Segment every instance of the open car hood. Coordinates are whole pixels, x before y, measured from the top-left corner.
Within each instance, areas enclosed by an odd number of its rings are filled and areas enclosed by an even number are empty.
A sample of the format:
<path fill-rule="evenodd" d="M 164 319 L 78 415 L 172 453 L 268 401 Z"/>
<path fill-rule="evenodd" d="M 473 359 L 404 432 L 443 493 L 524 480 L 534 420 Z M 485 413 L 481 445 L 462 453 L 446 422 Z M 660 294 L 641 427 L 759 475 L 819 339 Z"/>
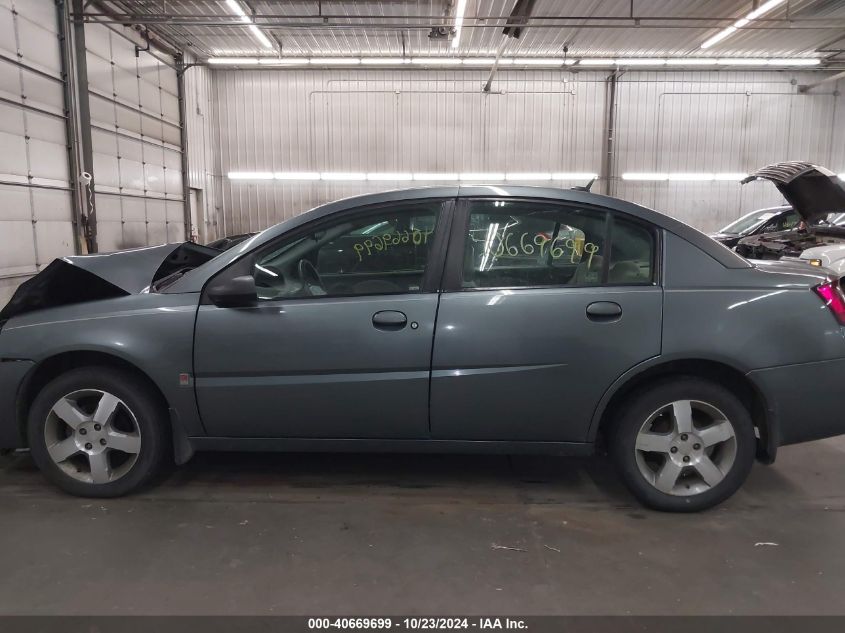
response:
<path fill-rule="evenodd" d="M 836 174 L 823 167 L 803 162 L 783 162 L 767 166 L 753 173 L 743 180 L 742 185 L 758 179 L 771 181 L 799 215 L 808 222 L 818 220 L 830 213 L 845 211 L 845 188 Z"/>
<path fill-rule="evenodd" d="M 121 251 L 113 253 L 66 257 L 55 260 L 34 277 L 20 285 L 7 305 L 0 312 L 0 322 L 21 314 L 47 308 L 136 294 L 147 291 L 152 284 L 175 272 L 193 269 L 219 255 L 219 250 L 186 242 L 179 244 L 172 244 Z"/>

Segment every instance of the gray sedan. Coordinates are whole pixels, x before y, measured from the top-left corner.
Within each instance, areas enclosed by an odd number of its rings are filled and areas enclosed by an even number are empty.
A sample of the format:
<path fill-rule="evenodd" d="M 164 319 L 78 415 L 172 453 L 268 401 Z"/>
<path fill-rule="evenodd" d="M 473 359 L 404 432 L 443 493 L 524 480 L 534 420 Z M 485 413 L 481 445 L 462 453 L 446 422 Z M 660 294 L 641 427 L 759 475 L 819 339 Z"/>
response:
<path fill-rule="evenodd" d="M 429 451 L 585 455 L 606 447 L 631 491 L 646 505 L 663 510 L 696 511 L 722 502 L 739 488 L 756 460 L 773 463 L 779 446 L 845 433 L 839 378 L 845 374 L 845 298 L 839 280 L 820 268 L 785 262 L 751 263 L 683 223 L 640 206 L 582 191 L 504 186 L 460 186 L 387 192 L 334 202 L 272 227 L 222 253 L 187 243 L 58 260 L 20 288 L 0 317 L 0 448 L 27 447 L 48 479 L 71 494 L 106 497 L 124 494 L 140 487 L 167 461 L 183 463 L 197 450 L 312 451 Z"/>

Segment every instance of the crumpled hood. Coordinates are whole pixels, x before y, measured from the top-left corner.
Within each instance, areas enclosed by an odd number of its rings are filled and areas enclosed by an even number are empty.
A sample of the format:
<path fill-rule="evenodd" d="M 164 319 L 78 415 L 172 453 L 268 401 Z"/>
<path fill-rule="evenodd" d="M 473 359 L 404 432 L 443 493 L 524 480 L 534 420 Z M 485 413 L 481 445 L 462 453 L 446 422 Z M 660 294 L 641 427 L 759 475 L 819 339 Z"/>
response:
<path fill-rule="evenodd" d="M 145 290 L 154 282 L 182 268 L 194 268 L 219 254 L 217 250 L 186 242 L 179 244 L 168 244 L 127 250 L 110 253 L 64 257 L 63 261 L 94 274 L 130 294 L 137 294 Z"/>
<path fill-rule="evenodd" d="M 24 313 L 59 306 L 111 298 L 144 292 L 155 282 L 177 271 L 195 268 L 218 255 L 220 251 L 188 242 L 177 244 L 169 244 L 110 253 L 79 256 L 70 256 L 55 260 L 35 276 L 19 286 L 9 302 L 0 312 L 0 322 Z"/>
<path fill-rule="evenodd" d="M 742 185 L 757 179 L 767 180 L 773 183 L 798 214 L 808 222 L 815 222 L 830 213 L 845 211 L 845 187 L 836 174 L 823 167 L 804 162 L 783 162 L 767 166 L 753 173 L 743 180 Z"/>

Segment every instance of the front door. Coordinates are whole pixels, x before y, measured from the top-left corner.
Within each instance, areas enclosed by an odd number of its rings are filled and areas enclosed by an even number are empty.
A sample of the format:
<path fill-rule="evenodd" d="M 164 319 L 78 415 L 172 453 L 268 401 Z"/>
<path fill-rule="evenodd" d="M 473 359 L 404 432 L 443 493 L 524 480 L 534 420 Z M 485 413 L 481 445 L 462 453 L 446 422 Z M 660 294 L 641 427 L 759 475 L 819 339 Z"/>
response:
<path fill-rule="evenodd" d="M 260 299 L 254 308 L 222 308 L 202 303 L 198 313 L 195 340 L 195 381 L 200 412 L 208 435 L 224 437 L 346 438 L 419 438 L 428 437 L 428 392 L 432 339 L 438 300 L 436 289 L 442 228 L 449 220 L 442 201 L 426 201 L 344 213 L 280 239 L 237 263 L 220 275 L 238 276 L 248 273 L 255 277 Z"/>
<path fill-rule="evenodd" d="M 662 289 L 655 283 L 656 231 L 632 220 L 612 215 L 604 210 L 573 205 L 503 199 L 467 201 L 456 221 L 446 273 L 447 287 L 439 307 L 432 367 L 431 404 L 432 438 L 468 440 L 585 441 L 596 404 L 615 379 L 633 366 L 661 352 Z"/>

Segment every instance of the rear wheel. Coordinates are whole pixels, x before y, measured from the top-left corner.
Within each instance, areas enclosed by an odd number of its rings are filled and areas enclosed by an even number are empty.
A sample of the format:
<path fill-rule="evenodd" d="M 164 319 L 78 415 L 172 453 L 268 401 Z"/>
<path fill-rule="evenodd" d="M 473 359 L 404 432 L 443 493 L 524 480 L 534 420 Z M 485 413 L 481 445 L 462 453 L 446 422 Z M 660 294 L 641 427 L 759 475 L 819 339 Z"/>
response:
<path fill-rule="evenodd" d="M 755 452 L 755 438 L 750 415 L 739 399 L 722 386 L 697 378 L 684 378 L 656 384 L 624 404 L 612 432 L 611 453 L 625 483 L 640 501 L 651 508 L 667 511 L 698 511 L 717 505 L 732 495 L 744 482 L 753 464 Z"/>
<path fill-rule="evenodd" d="M 71 494 L 93 497 L 114 497 L 136 490 L 158 471 L 166 450 L 166 425 L 163 412 L 155 396 L 146 384 L 130 373 L 113 369 L 91 367 L 73 370 L 53 380 L 37 396 L 31 408 L 28 423 L 29 444 L 35 462 L 50 481 Z"/>

